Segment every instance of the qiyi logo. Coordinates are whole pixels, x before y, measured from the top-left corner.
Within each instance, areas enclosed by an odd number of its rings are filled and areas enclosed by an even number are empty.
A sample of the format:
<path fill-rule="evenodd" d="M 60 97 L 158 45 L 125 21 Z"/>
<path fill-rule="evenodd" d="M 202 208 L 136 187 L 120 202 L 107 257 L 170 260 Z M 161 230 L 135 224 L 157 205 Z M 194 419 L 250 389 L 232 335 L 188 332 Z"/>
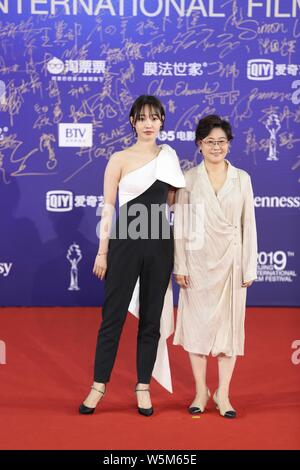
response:
<path fill-rule="evenodd" d="M 4 341 L 0 340 L 0 366 L 2 363 L 2 365 L 6 364 L 6 345 Z"/>
<path fill-rule="evenodd" d="M 66 123 L 59 123 L 59 147 L 92 147 L 93 143 L 93 127 L 91 123 L 74 123 L 70 124 Z"/>
<path fill-rule="evenodd" d="M 247 78 L 250 80 L 257 80 L 261 81 L 266 80 L 272 80 L 274 76 L 274 63 L 272 60 L 266 59 L 251 59 L 253 60 L 248 60 L 247 65 Z"/>
<path fill-rule="evenodd" d="M 73 194 L 71 191 L 61 190 L 51 190 L 53 191 L 48 191 L 46 194 L 46 208 L 48 211 L 55 212 L 64 212 L 71 211 L 73 208 Z"/>
<path fill-rule="evenodd" d="M 300 340 L 294 340 L 291 346 L 292 349 L 294 349 L 296 350 L 292 353 L 291 360 L 294 365 L 299 365 L 300 363 Z"/>
<path fill-rule="evenodd" d="M 6 86 L 4 81 L 0 80 L 0 105 L 6 105 Z"/>
<path fill-rule="evenodd" d="M 0 263 L 0 276 L 7 277 L 9 274 L 11 270 L 12 266 L 13 263 Z"/>

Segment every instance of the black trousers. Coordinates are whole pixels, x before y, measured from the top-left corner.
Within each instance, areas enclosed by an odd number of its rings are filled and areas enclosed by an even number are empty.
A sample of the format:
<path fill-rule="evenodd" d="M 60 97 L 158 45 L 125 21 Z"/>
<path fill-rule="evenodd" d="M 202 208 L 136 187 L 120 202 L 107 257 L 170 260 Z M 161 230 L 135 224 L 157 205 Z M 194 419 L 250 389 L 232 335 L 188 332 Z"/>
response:
<path fill-rule="evenodd" d="M 168 286 L 173 266 L 173 236 L 169 239 L 161 240 L 110 240 L 108 259 L 108 267 L 105 285 L 105 298 L 102 321 L 97 340 L 94 370 L 94 381 L 101 383 L 107 383 L 110 379 L 118 348 L 120 337 L 130 302 L 137 279 L 140 277 L 140 298 L 139 321 L 137 343 L 137 382 L 149 384 L 156 358 L 158 344 L 160 336 L 160 320 L 163 307 L 165 294 Z"/>

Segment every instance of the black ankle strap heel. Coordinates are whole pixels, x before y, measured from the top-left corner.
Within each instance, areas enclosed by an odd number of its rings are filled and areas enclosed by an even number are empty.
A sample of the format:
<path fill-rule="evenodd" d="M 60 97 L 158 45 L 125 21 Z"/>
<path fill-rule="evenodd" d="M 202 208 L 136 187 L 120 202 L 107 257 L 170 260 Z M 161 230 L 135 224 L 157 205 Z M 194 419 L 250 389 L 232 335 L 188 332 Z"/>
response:
<path fill-rule="evenodd" d="M 151 416 L 154 412 L 154 411 L 153 407 L 148 408 L 144 408 L 138 407 L 138 413 L 142 415 L 147 417 Z M 138 392 L 146 392 L 150 393 L 150 389 L 140 389 L 136 388 L 135 390 L 136 394 Z"/>
<path fill-rule="evenodd" d="M 88 407 L 82 403 L 79 408 L 79 413 L 84 415 L 93 414 L 96 408 L 97 407 L 90 408 L 92 407 Z M 93 386 L 90 388 L 101 394 L 101 397 L 96 406 L 97 406 L 99 402 L 103 397 L 105 393 L 106 389 L 106 385 L 104 391 L 99 390 Z"/>

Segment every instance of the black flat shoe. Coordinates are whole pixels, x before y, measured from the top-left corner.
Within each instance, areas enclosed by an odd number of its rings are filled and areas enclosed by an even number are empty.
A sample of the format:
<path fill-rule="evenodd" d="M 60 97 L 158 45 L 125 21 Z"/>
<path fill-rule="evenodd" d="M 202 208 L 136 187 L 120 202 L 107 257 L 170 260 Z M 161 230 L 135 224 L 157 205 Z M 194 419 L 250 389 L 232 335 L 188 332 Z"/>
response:
<path fill-rule="evenodd" d="M 93 414 L 96 408 L 97 407 L 90 408 L 92 407 L 88 407 L 82 403 L 79 407 L 79 413 L 82 414 L 86 415 Z M 96 391 L 100 394 L 102 395 L 98 402 L 96 406 L 97 406 L 99 402 L 103 397 L 105 393 L 105 389 L 103 393 L 102 391 L 97 389 L 93 386 L 91 388 Z"/>
<path fill-rule="evenodd" d="M 148 408 L 144 408 L 138 407 L 138 413 L 142 415 L 147 417 L 151 416 L 154 412 L 154 411 L 153 407 Z M 150 393 L 150 390 L 148 389 L 138 389 L 136 388 L 135 392 L 146 392 Z"/>
<path fill-rule="evenodd" d="M 237 417 L 237 414 L 235 410 L 229 410 L 225 411 L 220 409 L 219 404 L 217 398 L 217 391 L 216 391 L 213 396 L 213 401 L 215 402 L 216 408 L 219 412 L 222 417 L 230 419 L 233 419 Z"/>
<path fill-rule="evenodd" d="M 227 411 L 223 414 L 225 415 L 222 415 L 223 417 L 231 419 L 236 418 L 237 414 L 235 410 L 229 410 L 231 411 Z"/>
<path fill-rule="evenodd" d="M 205 411 L 203 410 L 202 410 L 198 407 L 189 407 L 188 410 L 189 413 L 193 415 L 197 414 L 201 414 Z"/>
<path fill-rule="evenodd" d="M 210 392 L 208 388 L 207 389 L 207 400 L 205 405 L 203 409 L 202 409 L 199 407 L 195 406 L 191 406 L 188 408 L 188 412 L 193 415 L 197 414 L 201 414 L 204 413 L 206 405 L 210 397 Z"/>

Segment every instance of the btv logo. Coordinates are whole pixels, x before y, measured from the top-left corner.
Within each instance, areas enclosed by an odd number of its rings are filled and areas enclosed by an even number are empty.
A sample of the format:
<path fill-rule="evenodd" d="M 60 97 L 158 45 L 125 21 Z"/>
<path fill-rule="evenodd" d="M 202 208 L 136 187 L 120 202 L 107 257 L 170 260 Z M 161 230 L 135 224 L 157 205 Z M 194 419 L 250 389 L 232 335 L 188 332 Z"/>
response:
<path fill-rule="evenodd" d="M 69 124 L 67 123 L 59 123 L 59 147 L 92 147 L 93 128 L 91 123 L 86 124 L 78 123 Z"/>
<path fill-rule="evenodd" d="M 69 191 L 61 190 L 55 190 L 51 191 L 46 192 L 46 208 L 48 211 L 55 212 L 64 212 L 71 211 L 73 208 L 73 193 Z"/>
<path fill-rule="evenodd" d="M 251 59 L 253 60 L 248 60 L 247 65 L 247 78 L 250 80 L 269 80 L 273 79 L 274 73 L 274 63 L 272 60 L 264 59 Z"/>

